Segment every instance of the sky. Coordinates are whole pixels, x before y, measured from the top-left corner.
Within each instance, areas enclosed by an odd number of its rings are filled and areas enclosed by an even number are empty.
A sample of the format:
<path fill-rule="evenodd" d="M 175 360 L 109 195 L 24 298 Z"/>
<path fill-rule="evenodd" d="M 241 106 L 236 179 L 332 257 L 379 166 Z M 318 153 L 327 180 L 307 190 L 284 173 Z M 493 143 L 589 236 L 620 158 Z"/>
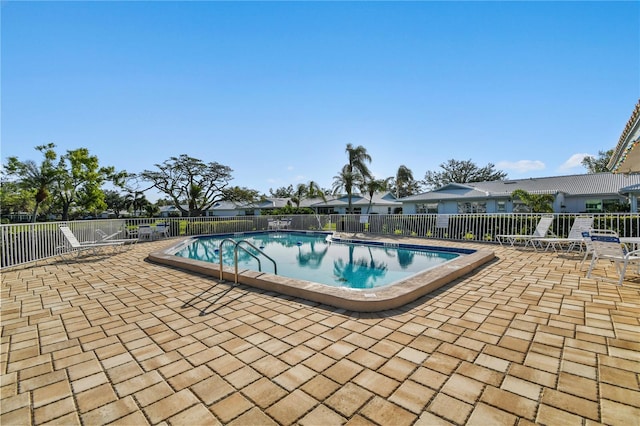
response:
<path fill-rule="evenodd" d="M 137 174 L 180 154 L 232 167 L 233 184 L 268 194 L 270 189 L 312 181 L 327 189 L 347 161 L 346 144 L 363 145 L 372 158 L 370 168 L 377 179 L 393 176 L 402 164 L 419 180 L 448 160 L 471 160 L 481 167 L 491 162 L 511 179 L 586 173 L 581 158 L 614 148 L 640 96 L 640 2 L 460 2 L 456 1 L 366 2 L 31 2 L 1 1 L 1 23 L 1 157 L 41 160 L 35 146 L 54 142 L 59 153 L 82 147 L 97 155 L 102 165 Z"/>

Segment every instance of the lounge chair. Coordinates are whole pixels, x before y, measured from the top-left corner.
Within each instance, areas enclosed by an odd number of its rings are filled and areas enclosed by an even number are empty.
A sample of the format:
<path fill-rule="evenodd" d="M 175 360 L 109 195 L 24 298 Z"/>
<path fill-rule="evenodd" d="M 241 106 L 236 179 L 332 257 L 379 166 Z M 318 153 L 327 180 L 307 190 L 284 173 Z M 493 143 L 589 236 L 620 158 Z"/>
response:
<path fill-rule="evenodd" d="M 95 254 L 100 250 L 108 247 L 117 248 L 122 246 L 124 242 L 79 242 L 75 235 L 68 226 L 62 224 L 59 228 L 65 238 L 67 244 L 63 246 L 57 247 L 61 255 L 63 255 L 76 252 L 78 258 L 83 251 L 92 250 Z"/>
<path fill-rule="evenodd" d="M 536 238 L 542 238 L 547 236 L 550 228 L 554 219 L 553 216 L 546 215 L 541 217 L 539 221 L 533 234 L 527 235 L 516 235 L 500 234 L 495 236 L 500 245 L 503 245 L 503 242 L 507 242 L 513 247 L 519 241 L 525 241 L 525 247 L 529 244 L 533 244 L 532 240 Z"/>
<path fill-rule="evenodd" d="M 591 241 L 593 252 L 593 257 L 587 275 L 590 279 L 592 271 L 597 262 L 602 259 L 614 262 L 617 271 L 619 275 L 618 285 L 622 285 L 627 270 L 627 266 L 632 263 L 638 264 L 638 274 L 640 274 L 640 250 L 627 252 L 617 236 L 613 236 L 609 234 L 599 234 L 591 233 Z"/>
<path fill-rule="evenodd" d="M 560 237 L 556 238 L 551 238 L 547 237 L 541 238 L 533 238 L 533 245 L 535 249 L 536 245 L 547 250 L 552 247 L 556 253 L 559 247 L 567 244 L 567 253 L 577 246 L 582 248 L 583 242 L 584 241 L 583 232 L 587 232 L 592 228 L 594 219 L 592 216 L 580 216 L 575 218 L 571 228 L 567 237 L 565 238 Z"/>
<path fill-rule="evenodd" d="M 96 242 L 106 241 L 107 240 L 114 240 L 116 236 L 117 236 L 122 233 L 122 230 L 118 230 L 118 231 L 111 234 L 106 234 L 103 230 L 99 229 L 96 229 L 96 234 L 97 234 L 99 238 Z"/>
<path fill-rule="evenodd" d="M 96 242 L 102 243 L 100 242 L 121 242 L 125 245 L 131 246 L 138 242 L 138 238 L 133 238 L 117 239 L 112 237 L 119 235 L 121 231 L 108 235 L 103 231 L 99 229 L 95 229 L 100 239 Z"/>

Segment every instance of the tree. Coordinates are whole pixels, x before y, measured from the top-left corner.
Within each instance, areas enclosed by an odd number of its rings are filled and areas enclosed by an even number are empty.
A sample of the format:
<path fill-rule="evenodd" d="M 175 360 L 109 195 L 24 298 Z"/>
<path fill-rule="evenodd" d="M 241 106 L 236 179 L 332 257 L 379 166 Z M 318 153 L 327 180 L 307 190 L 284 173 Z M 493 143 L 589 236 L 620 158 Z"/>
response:
<path fill-rule="evenodd" d="M 37 213 L 40 206 L 49 196 L 51 188 L 58 178 L 59 172 L 54 163 L 58 155 L 54 152 L 55 144 L 51 143 L 45 145 L 36 146 L 35 149 L 42 153 L 44 157 L 43 161 L 39 164 L 32 160 L 21 161 L 16 157 L 9 157 L 5 170 L 7 175 L 18 177 L 18 186 L 22 189 L 33 191 L 34 195 L 35 204 L 32 216 L 32 222 L 36 223 Z"/>
<path fill-rule="evenodd" d="M 184 214 L 191 217 L 200 216 L 217 202 L 222 200 L 233 201 L 254 201 L 256 192 L 247 189 L 230 187 L 232 168 L 215 162 L 205 163 L 198 159 L 183 154 L 178 157 L 172 157 L 160 164 L 156 164 L 158 171 L 145 170 L 139 175 L 142 179 L 151 183 L 156 189 L 165 194 L 172 200 L 174 206 Z M 188 205 L 186 209 L 182 204 Z"/>
<path fill-rule="evenodd" d="M 316 198 L 320 198 L 326 202 L 326 197 L 324 191 L 320 188 L 316 182 L 311 181 L 307 184 L 298 184 L 295 191 L 290 198 L 292 202 L 296 203 L 296 207 L 299 207 L 301 202 L 305 199 Z"/>
<path fill-rule="evenodd" d="M 361 186 L 361 192 L 369 194 L 369 202 L 368 206 L 367 213 L 371 213 L 372 200 L 373 196 L 376 192 L 382 191 L 386 191 L 388 187 L 389 181 L 391 178 L 385 179 L 371 179 L 365 182 Z"/>
<path fill-rule="evenodd" d="M 334 176 L 333 187 L 333 194 L 336 195 L 342 193 L 343 190 L 346 191 L 349 201 L 349 207 L 348 212 L 351 212 L 351 204 L 352 190 L 356 183 L 360 182 L 359 179 L 360 177 L 349 169 L 348 165 L 344 165 L 342 169 L 338 175 Z"/>
<path fill-rule="evenodd" d="M 125 203 L 126 208 L 135 216 L 141 216 L 143 211 L 147 211 L 147 207 L 150 203 L 146 198 L 143 191 L 131 191 L 124 197 Z"/>
<path fill-rule="evenodd" d="M 614 151 L 613 149 L 606 151 L 598 151 L 598 158 L 591 156 L 585 156 L 582 161 L 581 164 L 587 169 L 589 174 L 607 172 L 610 170 L 607 167 L 608 164 Z"/>
<path fill-rule="evenodd" d="M 35 203 L 33 191 L 22 188 L 15 182 L 2 179 L 0 186 L 0 210 L 3 216 L 13 213 L 32 211 Z"/>
<path fill-rule="evenodd" d="M 112 181 L 119 185 L 127 172 L 116 173 L 114 167 L 100 167 L 98 156 L 90 155 L 87 147 L 73 150 L 68 150 L 66 154 L 60 158 L 58 165 L 58 178 L 53 186 L 56 200 L 61 209 L 62 220 L 68 220 L 71 207 L 75 205 L 86 211 L 97 211 L 104 210 L 107 206 L 104 193 L 101 188 L 106 181 Z"/>
<path fill-rule="evenodd" d="M 532 213 L 552 213 L 553 211 L 552 204 L 554 200 L 554 196 L 550 194 L 531 194 L 521 189 L 517 189 L 511 193 L 512 198 L 517 198 L 521 200 L 524 204 L 530 208 Z"/>
<path fill-rule="evenodd" d="M 114 190 L 105 190 L 104 193 L 104 201 L 108 209 L 113 210 L 117 218 L 121 217 L 120 216 L 120 212 L 127 208 L 127 199 L 118 192 Z"/>
<path fill-rule="evenodd" d="M 423 183 L 431 189 L 438 188 L 450 183 L 466 183 L 498 180 L 506 178 L 507 174 L 505 172 L 494 169 L 494 164 L 490 163 L 483 167 L 479 167 L 470 160 L 460 161 L 454 159 L 450 159 L 445 163 L 439 164 L 443 171 L 439 172 L 427 171 Z"/>
<path fill-rule="evenodd" d="M 404 165 L 401 165 L 398 169 L 395 178 L 389 178 L 390 190 L 394 193 L 396 198 L 401 198 L 416 194 L 420 191 L 420 182 L 414 179 L 412 171 Z"/>
<path fill-rule="evenodd" d="M 294 190 L 293 185 L 289 185 L 288 187 L 283 187 L 277 188 L 274 192 L 274 190 L 270 188 L 269 190 L 270 194 L 272 197 L 281 198 L 289 198 L 293 196 L 294 192 Z"/>
<path fill-rule="evenodd" d="M 353 186 L 357 183 L 362 182 L 373 177 L 366 164 L 371 162 L 371 158 L 364 147 L 360 145 L 356 147 L 349 143 L 346 147 L 346 151 L 348 155 L 348 163 L 346 166 L 346 174 L 344 169 L 340 173 L 351 177 L 344 181 L 344 187 L 347 193 L 348 199 L 348 212 L 353 213 L 352 204 L 352 198 Z"/>

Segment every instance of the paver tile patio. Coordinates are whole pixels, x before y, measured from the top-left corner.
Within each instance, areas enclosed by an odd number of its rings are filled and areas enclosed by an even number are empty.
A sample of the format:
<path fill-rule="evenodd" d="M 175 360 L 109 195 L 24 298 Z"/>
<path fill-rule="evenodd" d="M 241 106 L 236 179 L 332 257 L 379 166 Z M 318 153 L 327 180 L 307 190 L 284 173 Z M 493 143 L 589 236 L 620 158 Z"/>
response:
<path fill-rule="evenodd" d="M 300 424 L 396 425 L 479 424 L 637 424 L 640 417 L 640 277 L 629 275 L 622 287 L 598 278 L 587 279 L 580 265 L 582 256 L 542 252 L 471 243 L 429 241 L 433 244 L 494 249 L 498 258 L 473 273 L 403 307 L 386 312 L 356 313 L 241 285 L 233 286 L 204 276 L 145 262 L 147 254 L 178 240 L 139 243 L 130 250 L 110 256 L 87 257 L 68 263 L 55 259 L 2 272 L 0 332 L 0 422 L 4 425 L 45 424 L 195 425 Z M 615 277 L 612 267 L 601 265 L 597 277 Z M 206 297 L 184 306 L 198 293 Z"/>

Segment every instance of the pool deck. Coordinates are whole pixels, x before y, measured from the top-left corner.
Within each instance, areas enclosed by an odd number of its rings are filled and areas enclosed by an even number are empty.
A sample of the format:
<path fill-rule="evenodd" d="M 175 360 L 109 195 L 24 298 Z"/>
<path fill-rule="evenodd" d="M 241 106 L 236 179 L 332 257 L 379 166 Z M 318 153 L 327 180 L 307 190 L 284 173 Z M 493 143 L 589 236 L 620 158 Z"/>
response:
<path fill-rule="evenodd" d="M 67 263 L 56 260 L 2 272 L 0 424 L 5 425 L 45 424 L 200 425 L 230 424 L 373 425 L 501 424 L 640 424 L 640 276 L 629 274 L 622 287 L 600 277 L 615 278 L 613 268 L 602 263 L 590 280 L 580 268 L 581 257 L 489 245 L 428 240 L 428 244 L 493 250 L 497 258 L 475 271 L 403 307 L 378 313 L 358 313 L 246 286 L 220 283 L 209 277 L 147 262 L 146 255 L 178 241 L 172 239 L 139 244 L 122 253 L 91 256 Z"/>

